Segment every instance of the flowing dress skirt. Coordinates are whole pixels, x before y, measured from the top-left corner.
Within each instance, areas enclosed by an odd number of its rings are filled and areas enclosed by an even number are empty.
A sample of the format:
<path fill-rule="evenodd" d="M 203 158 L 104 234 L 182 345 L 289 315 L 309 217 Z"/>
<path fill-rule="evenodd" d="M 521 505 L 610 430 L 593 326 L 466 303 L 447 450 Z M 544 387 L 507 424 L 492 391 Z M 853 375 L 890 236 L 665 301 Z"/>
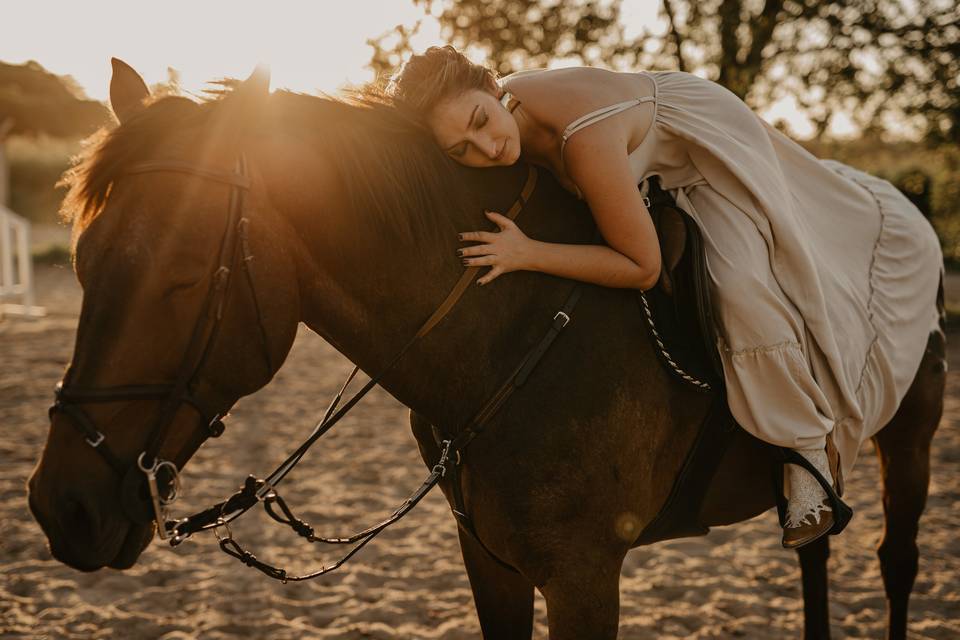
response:
<path fill-rule="evenodd" d="M 654 125 L 630 158 L 637 182 L 656 174 L 702 229 L 718 324 L 719 344 L 730 409 L 740 425 L 764 441 L 793 448 L 821 447 L 830 432 L 848 474 L 862 442 L 880 430 L 892 417 L 916 374 L 930 332 L 937 327 L 936 296 L 943 267 L 941 247 L 932 227 L 915 206 L 890 183 L 838 162 L 818 159 L 754 114 L 739 98 L 719 85 L 683 72 L 648 73 L 656 85 Z"/>

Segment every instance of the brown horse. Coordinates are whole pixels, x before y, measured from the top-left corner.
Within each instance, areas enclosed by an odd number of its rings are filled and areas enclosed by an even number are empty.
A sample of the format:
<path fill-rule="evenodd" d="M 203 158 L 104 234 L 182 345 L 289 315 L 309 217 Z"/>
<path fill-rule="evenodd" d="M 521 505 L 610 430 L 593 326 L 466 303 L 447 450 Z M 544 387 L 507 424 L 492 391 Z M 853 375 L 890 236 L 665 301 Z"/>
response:
<path fill-rule="evenodd" d="M 249 160 L 246 249 L 255 258 L 248 279 L 234 277 L 223 294 L 221 319 L 188 388 L 196 402 L 175 404 L 157 455 L 182 467 L 203 441 L 205 423 L 269 382 L 291 348 L 298 322 L 304 322 L 367 372 L 378 373 L 446 295 L 461 273 L 456 232 L 484 227 L 483 208 L 506 211 L 520 190 L 528 171 L 521 166 L 482 171 L 454 166 L 426 135 L 389 105 L 267 92 L 255 77 L 224 97 L 200 104 L 173 96 L 148 104 L 146 86 L 134 71 L 117 60 L 111 87 L 112 106 L 121 122 L 71 174 L 76 269 L 84 294 L 74 354 L 63 380 L 66 387 L 91 389 L 168 384 L 179 375 L 207 301 L 233 188 L 227 178 L 241 153 Z M 528 379 L 465 452 L 461 476 L 465 502 L 483 545 L 461 532 L 461 547 L 485 638 L 530 638 L 535 588 L 545 596 L 551 639 L 613 638 L 617 635 L 620 568 L 625 555 L 664 502 L 713 397 L 678 383 L 660 366 L 632 292 L 588 286 L 570 324 Z M 430 424 L 449 432 L 468 421 L 537 339 L 572 288 L 569 280 L 520 271 L 485 287 L 471 287 L 447 317 L 384 377 L 383 386 L 412 410 L 413 429 L 428 467 L 439 455 Z M 133 468 L 147 445 L 163 398 L 138 395 L 83 405 L 87 417 L 118 460 L 108 465 L 69 412 L 53 411 L 48 442 L 30 481 L 30 506 L 57 559 L 82 570 L 131 567 L 152 538 L 153 522 L 130 517 L 122 505 L 122 468 Z M 941 415 L 945 376 L 945 334 L 931 334 L 923 362 L 895 417 L 874 439 L 882 463 L 886 527 L 879 553 L 889 605 L 889 637 L 905 638 L 908 600 L 918 566 L 916 535 L 928 488 L 930 442 Z M 770 466 L 761 444 L 741 433 L 724 455 L 699 517 L 705 526 L 728 524 L 756 516 L 774 505 Z M 590 243 L 594 229 L 589 211 L 545 174 L 517 222 L 531 236 L 553 242 Z M 801 550 L 807 637 L 829 637 L 826 564 L 829 544 L 824 540 Z M 184 163 L 213 171 L 207 176 L 175 171 L 130 172 L 145 162 Z M 451 501 L 449 477 L 440 486 Z"/>

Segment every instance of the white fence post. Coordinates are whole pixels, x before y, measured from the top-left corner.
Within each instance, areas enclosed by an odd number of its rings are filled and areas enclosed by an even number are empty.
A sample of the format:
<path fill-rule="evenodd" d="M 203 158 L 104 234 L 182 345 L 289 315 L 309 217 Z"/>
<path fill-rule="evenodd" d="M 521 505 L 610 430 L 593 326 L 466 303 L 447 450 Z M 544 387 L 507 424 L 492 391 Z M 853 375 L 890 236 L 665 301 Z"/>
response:
<path fill-rule="evenodd" d="M 0 122 L 0 206 L 9 206 L 10 187 L 9 182 L 9 169 L 4 142 L 13 127 L 14 121 L 10 116 Z"/>
<path fill-rule="evenodd" d="M 0 204 L 0 314 L 35 316 L 41 316 L 45 314 L 44 308 L 34 306 L 34 293 L 32 263 L 29 238 L 30 223 Z M 12 297 L 18 302 L 5 302 Z"/>
<path fill-rule="evenodd" d="M 30 223 L 7 208 L 9 193 L 9 170 L 3 142 L 13 127 L 13 120 L 9 117 L 0 122 L 0 320 L 4 314 L 34 316 L 43 316 L 45 312 L 44 308 L 33 306 L 35 302 L 30 237 Z M 17 299 L 16 303 L 5 302 L 11 298 Z"/>

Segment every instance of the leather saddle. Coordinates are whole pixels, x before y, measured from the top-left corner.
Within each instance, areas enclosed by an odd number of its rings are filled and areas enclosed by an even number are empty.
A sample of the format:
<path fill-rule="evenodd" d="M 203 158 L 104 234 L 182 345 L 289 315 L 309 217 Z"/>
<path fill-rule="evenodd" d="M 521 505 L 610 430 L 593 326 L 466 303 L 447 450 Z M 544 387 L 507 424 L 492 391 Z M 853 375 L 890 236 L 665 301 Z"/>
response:
<path fill-rule="evenodd" d="M 652 332 L 659 341 L 657 351 L 668 370 L 688 382 L 693 378 L 710 385 L 694 387 L 720 389 L 723 379 L 722 367 L 717 349 L 717 335 L 710 292 L 710 284 L 701 232 L 693 218 L 679 207 L 672 196 L 660 187 L 659 179 L 654 175 L 641 186 L 641 194 L 645 190 L 649 203 L 648 208 L 658 235 L 661 252 L 661 275 L 656 286 L 644 293 L 641 299 Z"/>
<path fill-rule="evenodd" d="M 699 521 L 703 501 L 726 449 L 738 427 L 728 408 L 723 382 L 723 372 L 717 347 L 717 337 L 704 247 L 700 230 L 693 218 L 679 207 L 672 196 L 661 188 L 658 178 L 652 176 L 640 188 L 649 200 L 648 208 L 657 231 L 662 260 L 661 274 L 657 285 L 637 296 L 656 350 L 664 367 L 684 383 L 715 396 L 662 508 L 655 518 L 646 525 L 634 544 L 643 545 L 666 539 L 702 535 L 710 530 Z"/>

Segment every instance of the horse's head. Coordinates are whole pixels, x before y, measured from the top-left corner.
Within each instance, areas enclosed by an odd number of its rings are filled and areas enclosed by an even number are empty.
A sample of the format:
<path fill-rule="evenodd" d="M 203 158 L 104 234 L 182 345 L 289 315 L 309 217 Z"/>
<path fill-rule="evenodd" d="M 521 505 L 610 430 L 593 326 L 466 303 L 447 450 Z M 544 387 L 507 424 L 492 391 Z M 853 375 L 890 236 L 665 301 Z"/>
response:
<path fill-rule="evenodd" d="M 110 92 L 112 107 L 120 122 L 73 171 L 69 205 L 74 211 L 74 266 L 84 293 L 74 352 L 51 412 L 51 426 L 44 452 L 29 482 L 29 506 L 48 537 L 54 557 L 81 570 L 130 567 L 150 540 L 154 527 L 154 511 L 144 469 L 155 468 L 159 498 L 169 497 L 175 473 L 206 439 L 223 427 L 219 420 L 239 398 L 265 385 L 278 369 L 293 342 L 299 318 L 296 264 L 285 237 L 290 231 L 259 188 L 258 174 L 244 167 L 241 132 L 268 92 L 264 75 L 258 72 L 223 99 L 200 104 L 181 98 L 166 97 L 145 106 L 150 94 L 138 73 L 116 59 Z"/>

